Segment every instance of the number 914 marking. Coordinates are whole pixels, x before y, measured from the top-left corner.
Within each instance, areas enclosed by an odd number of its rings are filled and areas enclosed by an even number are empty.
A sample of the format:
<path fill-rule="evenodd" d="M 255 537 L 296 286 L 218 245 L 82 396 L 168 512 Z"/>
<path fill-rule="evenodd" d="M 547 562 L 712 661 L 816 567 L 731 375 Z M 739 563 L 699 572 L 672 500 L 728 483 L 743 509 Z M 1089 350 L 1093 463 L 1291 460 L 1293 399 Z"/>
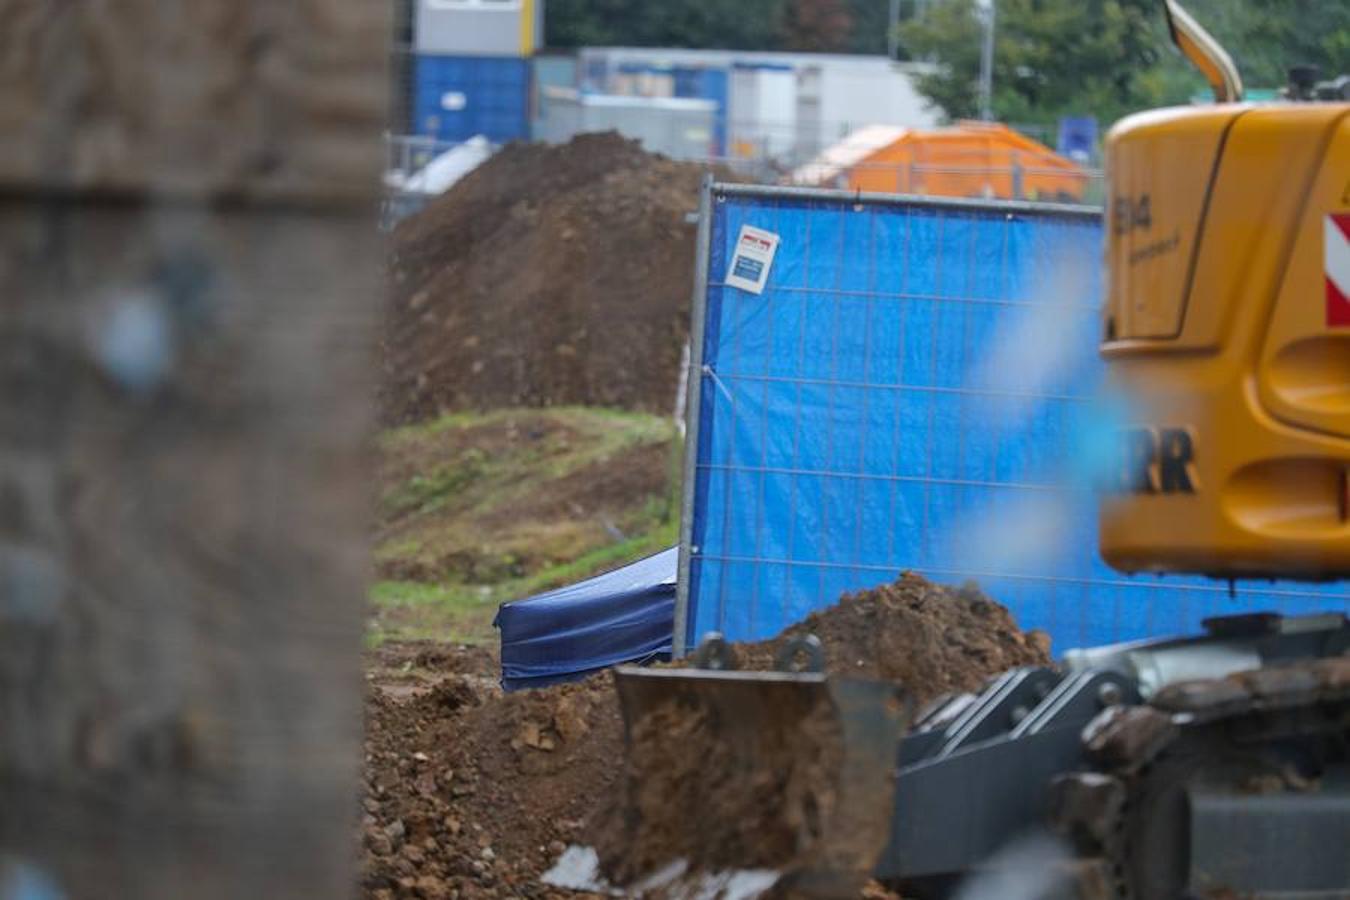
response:
<path fill-rule="evenodd" d="M 1114 233 L 1120 237 L 1136 230 L 1146 230 L 1151 228 L 1151 201 L 1148 192 L 1135 197 L 1129 196 L 1115 196 L 1112 202 L 1112 216 Z"/>

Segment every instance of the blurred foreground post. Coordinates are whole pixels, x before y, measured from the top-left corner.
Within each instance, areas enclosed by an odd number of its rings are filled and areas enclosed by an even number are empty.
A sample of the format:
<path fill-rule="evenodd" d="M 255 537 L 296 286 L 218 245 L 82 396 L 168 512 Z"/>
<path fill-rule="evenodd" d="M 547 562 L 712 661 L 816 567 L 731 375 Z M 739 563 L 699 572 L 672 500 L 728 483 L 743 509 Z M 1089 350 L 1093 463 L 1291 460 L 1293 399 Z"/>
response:
<path fill-rule="evenodd" d="M 0 421 L 0 898 L 324 898 L 346 896 L 353 882 L 361 701 L 359 654 L 366 571 L 366 440 L 381 261 L 375 218 L 384 116 L 387 4 L 370 0 L 120 0 L 114 3 L 0 0 Z"/>

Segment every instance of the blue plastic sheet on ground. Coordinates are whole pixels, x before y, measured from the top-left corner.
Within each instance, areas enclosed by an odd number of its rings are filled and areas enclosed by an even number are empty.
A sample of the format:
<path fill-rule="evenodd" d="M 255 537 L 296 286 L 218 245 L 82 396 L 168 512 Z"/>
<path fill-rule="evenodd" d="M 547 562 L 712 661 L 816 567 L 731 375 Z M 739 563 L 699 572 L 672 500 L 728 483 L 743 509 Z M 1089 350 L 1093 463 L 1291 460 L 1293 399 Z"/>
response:
<path fill-rule="evenodd" d="M 1008 606 L 1024 627 L 1048 630 L 1056 650 L 1196 630 L 1205 616 L 1261 610 L 1289 613 L 1350 608 L 1348 585 L 1228 584 L 1197 578 L 1126 577 L 1110 569 L 1098 555 L 1093 471 L 1110 449 L 1101 442 L 1116 414 L 1098 398 L 1102 235 L 1100 218 L 1062 211 L 901 203 L 806 194 L 752 195 L 731 188 L 714 192 L 699 403 L 685 638 L 689 647 L 710 630 L 736 640 L 767 638 L 851 590 L 875 586 L 910 568 L 944 583 L 975 579 L 988 594 Z M 765 229 L 781 239 L 766 287 L 759 295 L 725 284 L 741 226 Z"/>
<path fill-rule="evenodd" d="M 508 690 L 540 686 L 582 677 L 599 669 L 623 663 L 639 663 L 670 656 L 678 548 L 672 548 L 626 566 L 573 585 L 501 606 L 493 623 L 500 631 L 503 686 Z"/>

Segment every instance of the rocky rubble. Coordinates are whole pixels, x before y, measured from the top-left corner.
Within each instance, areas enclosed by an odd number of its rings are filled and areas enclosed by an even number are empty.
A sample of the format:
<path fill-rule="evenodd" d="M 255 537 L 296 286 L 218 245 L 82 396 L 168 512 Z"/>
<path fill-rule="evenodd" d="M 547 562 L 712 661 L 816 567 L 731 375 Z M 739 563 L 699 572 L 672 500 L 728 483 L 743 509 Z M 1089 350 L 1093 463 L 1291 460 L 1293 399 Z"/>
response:
<path fill-rule="evenodd" d="M 496 685 L 496 660 L 479 650 L 433 650 L 414 646 L 400 662 L 398 648 L 382 648 L 368 698 L 362 834 L 364 895 L 371 900 L 585 896 L 543 886 L 538 880 L 570 843 L 594 843 L 621 803 L 624 774 L 623 726 L 611 676 L 606 673 L 575 683 L 505 696 Z M 770 641 L 736 647 L 746 668 L 768 668 L 781 641 L 807 631 L 821 637 L 828 671 L 899 681 L 921 702 L 943 692 L 976 688 L 990 675 L 1013 666 L 1046 662 L 1048 647 L 1043 635 L 1020 632 L 1007 610 L 972 587 L 950 588 L 907 574 L 893 583 L 847 596 Z M 885 898 L 884 888 L 870 884 L 863 896 Z M 743 829 L 733 829 L 741 841 L 754 838 Z"/>

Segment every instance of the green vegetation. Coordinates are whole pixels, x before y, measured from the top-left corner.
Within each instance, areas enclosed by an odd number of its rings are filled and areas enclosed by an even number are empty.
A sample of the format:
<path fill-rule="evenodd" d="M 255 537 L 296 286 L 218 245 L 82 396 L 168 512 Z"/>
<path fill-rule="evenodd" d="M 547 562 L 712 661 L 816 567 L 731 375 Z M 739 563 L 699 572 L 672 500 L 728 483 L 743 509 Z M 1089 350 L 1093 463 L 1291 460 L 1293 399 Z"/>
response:
<path fill-rule="evenodd" d="M 835 51 L 853 49 L 858 23 L 853 11 L 880 5 L 885 16 L 885 0 L 879 4 L 863 0 L 642 0 L 548 0 L 545 39 L 551 47 L 574 47 L 590 45 L 613 45 Z M 885 44 L 884 23 L 879 46 L 858 47 L 866 52 L 883 52 Z M 878 36 L 874 31 L 866 43 L 874 44 Z"/>
<path fill-rule="evenodd" d="M 668 547 L 676 541 L 675 433 L 670 421 L 654 416 L 595 409 L 564 408 L 548 410 L 505 410 L 484 414 L 457 414 L 385 434 L 379 442 L 381 488 L 376 533 L 377 582 L 373 588 L 369 640 L 375 644 L 389 637 L 434 637 L 469 642 L 492 640 L 491 621 L 499 604 L 573 582 Z"/>
<path fill-rule="evenodd" d="M 666 549 L 676 543 L 678 523 L 673 519 L 658 523 L 651 531 L 633 538 L 597 548 L 577 559 L 548 567 L 528 576 L 508 579 L 494 584 L 470 585 L 455 583 L 433 584 L 411 581 L 380 581 L 371 588 L 371 600 L 376 609 L 367 632 L 367 644 L 376 645 L 389 638 L 435 638 L 467 643 L 476 643 L 493 640 L 492 621 L 500 604 L 564 586 Z"/>
<path fill-rule="evenodd" d="M 1052 125 L 1064 115 L 1094 115 L 1106 125 L 1132 111 L 1185 102 L 1205 85 L 1203 81 L 1171 46 L 1159 0 L 998 0 L 992 106 L 996 119 L 1019 124 Z M 1350 70 L 1350 4 L 1311 2 L 1307 0 L 1188 0 L 1186 7 L 1229 49 L 1249 86 L 1281 87 L 1289 65 L 1315 62 L 1329 75 Z M 975 0 L 939 0 L 922 16 L 911 19 L 901 27 L 901 42 L 911 56 L 938 61 L 940 70 L 922 81 L 920 88 L 952 118 L 975 116 L 981 27 Z"/>
<path fill-rule="evenodd" d="M 457 459 L 436 467 L 432 472 L 415 474 L 403 482 L 396 485 L 384 495 L 381 502 L 388 514 L 395 516 L 408 513 L 430 513 L 451 502 L 458 492 L 470 485 L 475 479 L 483 474 L 485 455 L 479 449 L 471 448 Z"/>
<path fill-rule="evenodd" d="M 1288 69 L 1291 65 L 1310 63 L 1321 67 L 1325 78 L 1350 72 L 1350 4 L 1335 0 L 1190 0 L 1186 6 L 1229 50 L 1249 87 L 1279 88 L 1285 84 Z"/>
<path fill-rule="evenodd" d="M 1105 125 L 1135 110 L 1185 102 L 1205 85 L 1170 44 L 1160 0 L 997 0 L 993 112 L 999 120 L 1048 132 L 1062 116 L 1095 116 Z M 890 5 L 883 0 L 561 0 L 549 0 L 546 32 L 551 46 L 624 45 L 885 53 Z M 1187 7 L 1232 53 L 1249 87 L 1281 88 L 1290 64 L 1318 64 L 1328 77 L 1350 71 L 1350 3 L 1319 0 L 1188 0 Z M 974 0 L 901 0 L 900 57 L 938 63 L 938 72 L 923 80 L 921 88 L 952 120 L 975 115 L 981 28 Z"/>
<path fill-rule="evenodd" d="M 1095 115 L 1106 122 L 1163 100 L 1144 78 L 1167 50 L 1165 26 L 1157 0 L 998 0 L 992 104 L 996 119 L 1022 124 L 1052 125 L 1063 115 Z M 953 119 L 975 117 L 978 112 L 977 88 L 983 27 L 975 0 L 944 0 L 901 27 L 902 42 L 915 57 L 939 61 L 939 71 L 921 80 L 919 88 Z"/>

